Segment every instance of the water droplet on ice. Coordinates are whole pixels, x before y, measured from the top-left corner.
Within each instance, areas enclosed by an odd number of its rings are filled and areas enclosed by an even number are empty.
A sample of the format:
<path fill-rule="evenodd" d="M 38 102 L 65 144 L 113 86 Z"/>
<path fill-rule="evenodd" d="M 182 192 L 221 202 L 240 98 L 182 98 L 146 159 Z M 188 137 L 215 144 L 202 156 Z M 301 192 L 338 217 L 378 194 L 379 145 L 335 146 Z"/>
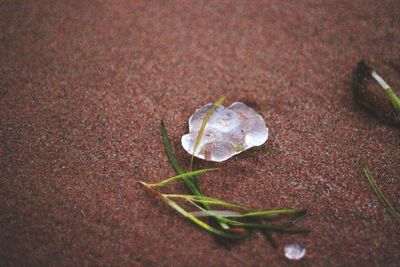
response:
<path fill-rule="evenodd" d="M 254 146 L 262 145 L 268 139 L 268 128 L 266 127 L 264 119 L 251 108 L 244 104 L 239 102 L 235 102 L 226 109 L 222 105 L 215 110 L 209 119 L 201 140 L 195 152 L 196 157 L 212 161 L 223 161 L 233 156 Z M 213 104 L 208 104 L 196 110 L 189 120 L 189 133 L 181 137 L 182 145 L 187 152 L 193 154 L 194 144 L 203 121 L 207 113 L 213 106 Z"/>
<path fill-rule="evenodd" d="M 306 250 L 302 245 L 296 242 L 295 243 L 289 244 L 284 247 L 284 249 L 285 257 L 291 260 L 299 260 L 305 256 Z"/>

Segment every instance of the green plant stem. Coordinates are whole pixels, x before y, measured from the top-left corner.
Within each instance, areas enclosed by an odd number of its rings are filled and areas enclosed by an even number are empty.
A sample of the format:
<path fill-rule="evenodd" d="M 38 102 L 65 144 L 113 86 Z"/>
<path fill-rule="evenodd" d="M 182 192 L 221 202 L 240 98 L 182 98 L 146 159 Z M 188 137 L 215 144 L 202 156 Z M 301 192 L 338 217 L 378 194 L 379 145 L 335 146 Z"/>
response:
<path fill-rule="evenodd" d="M 166 153 L 168 158 L 178 174 L 183 175 L 185 173 L 177 161 L 174 155 L 169 137 L 163 121 L 162 120 L 160 126 L 163 140 Z M 202 196 L 202 193 L 200 187 L 199 187 L 197 182 L 193 183 L 192 177 L 196 180 L 195 176 L 185 176 L 183 179 L 193 195 Z M 217 219 L 221 227 L 228 230 L 229 226 L 228 225 L 222 222 L 221 222 Z M 201 204 L 203 205 L 205 209 L 209 210 L 212 208 L 206 203 Z"/>
<path fill-rule="evenodd" d="M 395 92 L 386 82 L 377 72 L 373 71 L 372 70 L 371 75 L 379 84 L 384 90 L 388 96 L 394 106 L 396 110 L 400 111 L 400 99 Z"/>
<path fill-rule="evenodd" d="M 237 209 L 249 212 L 249 211 L 253 211 L 255 210 L 249 208 L 230 203 L 228 202 L 213 198 L 204 196 L 189 195 L 171 194 L 165 194 L 164 196 L 171 198 L 181 198 L 190 201 L 196 202 L 202 204 L 206 203 L 208 204 L 222 206 L 224 207 Z"/>
<path fill-rule="evenodd" d="M 160 125 L 164 146 L 165 150 L 168 158 L 178 174 L 182 175 L 185 173 L 182 168 L 181 168 L 174 155 L 173 152 L 170 140 L 163 121 L 162 120 Z M 191 179 L 191 176 L 185 176 L 183 179 L 185 183 L 188 187 L 192 194 L 197 195 L 201 195 L 201 192 L 199 188 L 195 185 Z"/>
<path fill-rule="evenodd" d="M 243 213 L 241 217 L 256 217 L 271 216 L 285 214 L 294 214 L 303 212 L 305 210 L 293 209 L 281 209 L 277 210 L 268 210 L 252 212 L 244 214 Z"/>
<path fill-rule="evenodd" d="M 220 221 L 232 226 L 244 228 L 251 228 L 264 229 L 268 230 L 284 232 L 293 233 L 308 233 L 309 231 L 308 229 L 302 228 L 293 228 L 293 223 L 285 223 L 281 225 L 266 224 L 254 223 L 249 223 L 237 221 L 238 220 L 229 219 L 221 215 L 215 215 L 219 220 Z M 204 211 L 205 209 L 193 202 L 189 201 L 190 202 L 199 209 Z M 304 214 L 305 210 L 298 210 L 298 212 L 303 212 Z"/>
<path fill-rule="evenodd" d="M 233 234 L 217 229 L 202 221 L 197 218 L 185 210 L 175 202 L 166 197 L 162 195 L 161 195 L 163 200 L 171 207 L 177 211 L 179 213 L 200 227 L 207 231 L 220 236 L 228 238 L 239 239 L 244 237 L 236 234 Z"/>
<path fill-rule="evenodd" d="M 181 198 L 191 202 L 206 203 L 214 205 L 222 206 L 228 208 L 232 208 L 241 210 L 246 212 L 234 217 L 240 217 L 244 218 L 271 216 L 286 214 L 286 215 L 291 214 L 297 214 L 299 213 L 304 214 L 306 211 L 303 209 L 289 209 L 267 210 L 255 211 L 255 210 L 245 207 L 234 204 L 214 198 L 202 196 L 201 197 L 193 195 L 166 194 L 163 195 L 170 198 Z"/>
<path fill-rule="evenodd" d="M 364 174 L 368 180 L 368 181 L 378 198 L 391 215 L 399 222 L 400 222 L 400 213 L 395 209 L 391 203 L 386 197 L 384 194 L 378 187 L 375 179 L 366 165 L 363 169 L 364 173 Z"/>
<path fill-rule="evenodd" d="M 390 87 L 385 90 L 387 94 L 392 102 L 395 108 L 399 111 L 400 111 L 400 99 L 395 92 L 391 87 Z"/>
<path fill-rule="evenodd" d="M 206 126 L 207 123 L 214 111 L 223 103 L 226 98 L 226 96 L 221 96 L 215 103 L 212 108 L 209 109 L 204 118 L 201 126 L 195 141 L 195 143 L 191 159 L 190 168 L 190 170 L 192 170 L 193 162 L 195 153 L 201 140 L 203 134 L 205 130 Z"/>
<path fill-rule="evenodd" d="M 175 182 L 178 180 L 183 179 L 187 177 L 190 177 L 194 175 L 199 175 L 208 172 L 216 171 L 220 169 L 218 168 L 211 168 L 207 169 L 203 169 L 185 173 L 169 178 L 166 179 L 158 183 L 150 184 L 148 184 L 148 186 L 153 187 L 162 187 Z"/>
<path fill-rule="evenodd" d="M 253 228 L 263 229 L 267 229 L 275 231 L 287 232 L 298 233 L 308 233 L 309 231 L 308 229 L 302 228 L 294 228 L 290 226 L 284 224 L 283 226 L 270 224 L 250 223 L 241 222 L 229 219 L 224 218 L 224 222 L 225 222 L 230 225 L 238 227 Z"/>

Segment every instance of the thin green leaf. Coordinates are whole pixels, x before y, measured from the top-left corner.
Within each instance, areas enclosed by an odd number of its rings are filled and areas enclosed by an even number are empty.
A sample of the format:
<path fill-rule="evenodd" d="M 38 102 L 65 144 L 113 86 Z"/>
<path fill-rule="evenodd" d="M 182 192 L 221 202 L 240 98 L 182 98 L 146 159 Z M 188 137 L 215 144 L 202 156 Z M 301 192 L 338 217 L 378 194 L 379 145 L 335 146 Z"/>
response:
<path fill-rule="evenodd" d="M 257 217 L 261 217 L 279 215 L 286 214 L 284 215 L 291 214 L 296 214 L 302 212 L 302 210 L 288 209 L 284 210 L 269 210 L 246 213 L 243 214 L 238 212 L 227 210 L 209 210 L 192 212 L 191 214 L 195 215 L 197 217 L 210 217 L 214 216 L 229 217 L 242 218 Z"/>
<path fill-rule="evenodd" d="M 233 208 L 245 211 L 254 211 L 253 209 L 234 204 L 224 201 L 215 198 L 203 196 L 191 195 L 171 194 L 165 194 L 163 195 L 169 198 L 181 198 L 183 199 L 192 201 L 203 204 L 208 204 L 222 206 L 228 208 Z"/>
<path fill-rule="evenodd" d="M 219 170 L 219 168 L 211 168 L 207 169 L 203 169 L 190 172 L 183 173 L 178 175 L 164 180 L 158 183 L 150 184 L 148 184 L 148 186 L 153 187 L 160 187 L 165 186 L 172 183 L 176 182 L 177 180 L 184 179 L 188 177 L 190 177 L 194 175 L 199 175 L 208 172 Z"/>
<path fill-rule="evenodd" d="M 305 228 L 300 228 L 296 227 L 288 226 L 284 224 L 283 225 L 271 224 L 250 223 L 240 222 L 224 218 L 224 222 L 230 225 L 238 227 L 252 228 L 263 229 L 267 229 L 275 231 L 285 232 L 298 233 L 306 233 L 310 232 L 310 230 Z"/>
<path fill-rule="evenodd" d="M 207 123 L 214 111 L 223 103 L 226 98 L 226 96 L 221 96 L 213 106 L 206 114 L 204 118 L 201 126 L 195 141 L 195 143 L 191 159 L 190 168 L 190 170 L 192 170 L 193 162 L 195 153 L 201 140 L 203 134 L 205 130 L 206 126 Z"/>
<path fill-rule="evenodd" d="M 249 209 L 236 205 L 222 201 L 216 199 L 203 196 L 187 195 L 175 195 L 171 194 L 169 195 L 164 195 L 166 196 L 178 198 L 183 198 L 187 201 L 198 208 L 203 211 L 210 210 L 211 208 L 209 204 L 213 205 L 217 205 L 234 208 L 241 209 L 249 210 Z M 223 229 L 230 229 L 229 225 L 224 222 L 223 217 L 218 215 L 214 215 L 213 218 L 215 218 Z M 196 202 L 201 204 L 207 209 L 205 209 L 197 204 L 196 203 Z"/>
<path fill-rule="evenodd" d="M 178 174 L 184 174 L 183 168 L 180 166 L 175 157 L 172 149 L 170 139 L 164 124 L 162 120 L 160 126 L 165 149 L 167 156 Z M 202 195 L 201 190 L 198 184 L 196 176 L 188 176 L 182 179 L 184 180 L 184 181 L 190 190 L 192 194 L 199 196 L 201 196 Z M 218 222 L 222 228 L 226 229 L 230 227 L 229 226 L 219 221 Z M 206 203 L 202 203 L 205 209 L 209 210 L 210 206 Z"/>
<path fill-rule="evenodd" d="M 240 217 L 258 217 L 269 216 L 285 214 L 294 214 L 303 212 L 305 210 L 297 209 L 280 209 L 278 210 L 267 210 L 252 212 L 240 215 L 242 216 Z"/>
<path fill-rule="evenodd" d="M 363 169 L 364 174 L 368 180 L 373 190 L 381 202 L 391 215 L 399 222 L 400 222 L 400 213 L 395 209 L 391 203 L 384 194 L 378 187 L 375 179 L 366 165 Z"/>
<path fill-rule="evenodd" d="M 385 90 L 387 94 L 392 102 L 392 103 L 397 110 L 400 111 L 400 99 L 395 92 L 390 86 L 389 88 Z"/>
<path fill-rule="evenodd" d="M 393 105 L 399 112 L 400 110 L 400 99 L 395 92 L 386 82 L 377 72 L 373 71 L 372 70 L 371 75 L 379 84 L 384 90 L 387 94 Z"/>
<path fill-rule="evenodd" d="M 391 203 L 384 194 L 378 187 L 376 181 L 371 173 L 367 167 L 364 168 L 364 173 L 366 176 L 371 186 L 377 195 L 379 199 L 389 212 L 394 218 L 400 221 L 400 216 L 399 212 L 395 209 Z"/>
<path fill-rule="evenodd" d="M 268 210 L 256 211 L 253 209 L 234 204 L 225 201 L 210 197 L 190 195 L 169 194 L 165 194 L 164 196 L 174 198 L 180 198 L 200 203 L 206 203 L 214 205 L 222 206 L 226 208 L 233 208 L 248 212 L 240 215 L 240 217 L 256 217 L 271 216 L 285 214 L 290 214 L 303 213 L 306 211 L 303 209 L 290 209 Z"/>
<path fill-rule="evenodd" d="M 239 239 L 243 237 L 243 236 L 226 232 L 213 227 L 206 223 L 200 220 L 193 215 L 188 212 L 180 206 L 175 202 L 164 196 L 162 196 L 162 198 L 168 205 L 174 209 L 179 213 L 200 227 L 209 232 L 223 237 L 228 238 Z"/>
<path fill-rule="evenodd" d="M 227 217 L 241 217 L 241 214 L 238 212 L 227 210 L 199 210 L 201 211 L 197 211 L 191 212 L 189 213 L 196 217 L 212 217 L 216 216 Z"/>
<path fill-rule="evenodd" d="M 306 233 L 310 232 L 309 229 L 301 228 L 294 228 L 292 223 L 284 223 L 280 225 L 269 224 L 251 223 L 247 223 L 229 219 L 220 214 L 216 215 L 216 214 L 211 216 L 218 218 L 219 221 L 235 227 L 250 228 L 254 228 L 267 230 L 284 232 L 291 233 Z M 188 201 L 195 205 L 198 208 L 202 211 L 206 211 L 205 209 L 195 203 L 193 203 L 191 199 L 188 199 Z M 164 197 L 169 196 L 177 196 L 181 197 L 183 195 L 163 195 Z M 305 210 L 298 210 L 298 212 L 305 212 Z M 192 196 L 195 197 L 197 196 Z"/>
<path fill-rule="evenodd" d="M 170 140 L 164 124 L 162 120 L 160 126 L 165 150 L 168 158 L 178 174 L 183 174 L 185 173 L 177 161 L 175 157 L 172 149 Z M 191 179 L 191 175 L 183 178 L 184 181 L 190 190 L 192 194 L 197 195 L 201 195 L 201 192 L 199 188 L 195 185 Z"/>
<path fill-rule="evenodd" d="M 211 216 L 214 218 L 215 218 L 223 229 L 227 230 L 231 227 L 229 225 L 224 222 L 223 221 L 224 218 L 222 216 L 216 215 Z M 185 199 L 194 206 L 198 208 L 201 211 L 207 211 L 211 209 L 206 210 L 201 206 L 195 202 L 189 199 Z M 200 203 L 204 206 L 205 205 L 209 205 L 206 203 Z"/>

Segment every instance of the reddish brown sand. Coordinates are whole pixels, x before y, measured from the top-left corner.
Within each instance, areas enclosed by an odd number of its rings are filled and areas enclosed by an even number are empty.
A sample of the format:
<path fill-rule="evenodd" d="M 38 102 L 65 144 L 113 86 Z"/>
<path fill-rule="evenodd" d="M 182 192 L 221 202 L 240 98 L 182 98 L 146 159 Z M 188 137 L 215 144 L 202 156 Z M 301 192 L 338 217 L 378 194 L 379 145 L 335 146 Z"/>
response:
<path fill-rule="evenodd" d="M 150 266 L 398 266 L 400 262 L 400 227 L 378 201 L 361 172 L 362 163 L 368 164 L 382 187 L 396 207 L 400 209 L 400 129 L 382 124 L 352 102 L 351 92 L 351 72 L 360 58 L 370 56 L 399 63 L 400 39 L 400 1 L 317 1 L 302 3 L 297 1 L 239 2 L 223 1 L 163 2 L 151 1 L 135 2 L 106 1 L 99 3 L 48 1 L 4 1 L 0 5 L 0 111 L 0 168 L 1 176 L 0 199 L 0 266 L 77 266 L 81 265 Z M 228 102 L 246 101 L 264 116 L 270 129 L 269 145 L 284 152 L 279 155 L 257 152 L 246 152 L 221 164 L 195 162 L 198 167 L 219 166 L 224 171 L 204 176 L 202 185 L 206 194 L 256 208 L 305 207 L 311 215 L 300 224 L 313 230 L 309 235 L 275 235 L 280 247 L 277 251 L 258 233 L 227 249 L 216 243 L 212 236 L 190 223 L 147 193 L 136 181 L 155 182 L 175 174 L 163 151 L 159 128 L 160 120 L 164 119 L 179 160 L 187 167 L 190 157 L 180 146 L 180 137 L 187 129 L 187 119 L 197 107 L 216 100 L 222 93 L 229 96 Z M 291 262 L 283 257 L 283 244 L 300 240 L 307 249 L 307 256 L 299 262 Z M 183 186 L 177 186 L 176 192 L 186 192 Z"/>

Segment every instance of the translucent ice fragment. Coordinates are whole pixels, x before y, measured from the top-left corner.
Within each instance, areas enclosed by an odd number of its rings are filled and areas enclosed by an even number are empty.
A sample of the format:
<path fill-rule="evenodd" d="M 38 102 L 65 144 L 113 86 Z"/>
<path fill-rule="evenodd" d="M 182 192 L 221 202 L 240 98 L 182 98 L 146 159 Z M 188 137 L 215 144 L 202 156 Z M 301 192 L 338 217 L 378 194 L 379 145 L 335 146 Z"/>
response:
<path fill-rule="evenodd" d="M 254 146 L 260 146 L 268 139 L 268 129 L 263 118 L 251 108 L 240 102 L 236 102 L 227 108 L 220 106 L 213 112 L 206 125 L 203 135 L 195 152 L 196 157 L 207 160 L 221 162 L 233 156 Z M 196 110 L 189 120 L 189 133 L 182 136 L 181 142 L 183 147 L 188 153 L 192 154 L 197 136 L 207 112 L 213 107 L 213 104 L 208 104 Z"/>
<path fill-rule="evenodd" d="M 305 256 L 306 250 L 302 245 L 296 242 L 295 243 L 289 244 L 284 247 L 284 249 L 285 257 L 291 260 L 299 260 Z"/>

